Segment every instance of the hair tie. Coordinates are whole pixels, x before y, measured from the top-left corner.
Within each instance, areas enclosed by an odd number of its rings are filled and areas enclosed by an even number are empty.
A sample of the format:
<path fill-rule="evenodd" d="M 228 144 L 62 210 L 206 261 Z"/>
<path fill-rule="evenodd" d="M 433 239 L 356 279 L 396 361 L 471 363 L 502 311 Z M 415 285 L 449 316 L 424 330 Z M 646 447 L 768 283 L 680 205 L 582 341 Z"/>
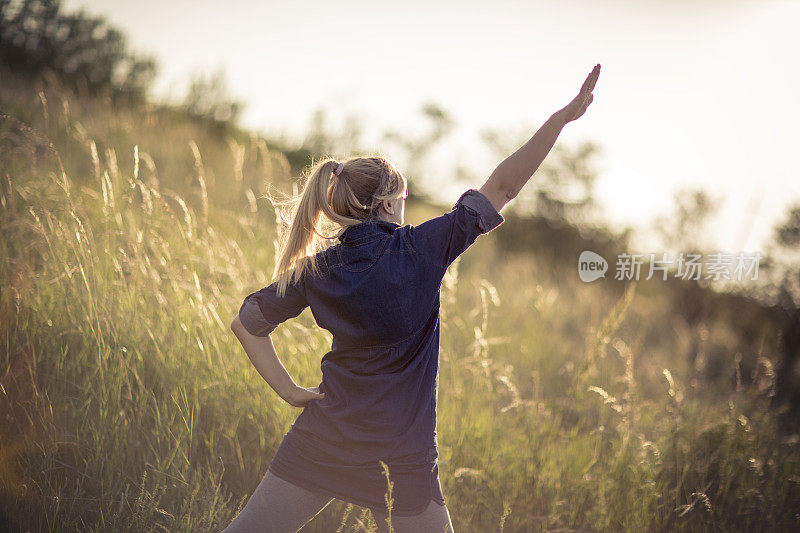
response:
<path fill-rule="evenodd" d="M 334 170 L 334 174 L 338 177 L 341 173 L 343 169 L 343 163 L 339 163 L 337 168 Z"/>

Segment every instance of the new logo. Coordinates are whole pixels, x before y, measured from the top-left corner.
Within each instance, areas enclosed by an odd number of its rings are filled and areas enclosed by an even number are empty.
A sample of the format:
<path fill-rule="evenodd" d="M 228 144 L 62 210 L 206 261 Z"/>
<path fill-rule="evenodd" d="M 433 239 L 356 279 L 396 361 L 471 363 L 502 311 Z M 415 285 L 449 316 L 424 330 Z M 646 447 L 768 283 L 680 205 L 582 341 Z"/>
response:
<path fill-rule="evenodd" d="M 578 262 L 578 271 L 580 279 L 584 282 L 591 282 L 602 277 L 605 278 L 605 274 L 608 269 L 608 263 L 603 257 L 596 253 L 588 250 L 581 252 Z"/>

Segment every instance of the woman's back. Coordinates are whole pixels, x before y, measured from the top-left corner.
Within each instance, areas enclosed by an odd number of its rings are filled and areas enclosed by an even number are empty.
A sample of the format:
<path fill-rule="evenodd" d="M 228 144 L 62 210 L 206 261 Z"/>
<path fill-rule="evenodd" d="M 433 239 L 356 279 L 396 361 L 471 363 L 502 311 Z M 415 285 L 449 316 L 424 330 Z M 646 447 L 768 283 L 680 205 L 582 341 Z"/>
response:
<path fill-rule="evenodd" d="M 334 335 L 331 350 L 322 357 L 322 381 L 318 388 L 326 397 L 310 402 L 296 420 L 270 468 L 299 484 L 320 483 L 320 464 L 363 466 L 362 474 L 381 484 L 380 473 L 374 466 L 379 459 L 397 465 L 400 459 L 416 464 L 434 463 L 437 456 L 436 413 L 439 343 L 439 297 L 442 280 L 448 266 L 482 234 L 488 232 L 504 220 L 487 198 L 473 188 L 461 195 L 451 211 L 417 226 L 375 220 L 348 227 L 336 244 L 318 254 L 320 273 L 288 286 L 285 295 L 278 296 L 276 283 L 246 297 L 239 316 L 251 334 L 266 335 L 282 322 L 301 313 L 308 305 L 318 325 Z M 383 492 L 371 495 L 372 489 L 366 489 L 362 497 L 381 500 Z M 308 455 L 316 453 L 316 466 L 308 466 Z M 365 488 L 371 486 L 364 479 L 358 483 Z"/>

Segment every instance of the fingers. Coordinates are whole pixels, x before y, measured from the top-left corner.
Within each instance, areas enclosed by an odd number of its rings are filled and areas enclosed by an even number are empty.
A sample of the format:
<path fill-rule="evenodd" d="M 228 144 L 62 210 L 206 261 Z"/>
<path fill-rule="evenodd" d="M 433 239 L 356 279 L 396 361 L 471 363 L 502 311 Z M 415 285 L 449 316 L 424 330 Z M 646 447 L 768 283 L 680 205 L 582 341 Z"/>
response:
<path fill-rule="evenodd" d="M 308 390 L 313 394 L 314 398 L 312 399 L 321 399 L 325 397 L 325 393 L 321 393 L 319 392 L 319 388 L 318 386 L 310 389 Z"/>
<path fill-rule="evenodd" d="M 309 388 L 301 387 L 298 391 L 297 396 L 290 401 L 286 401 L 291 405 L 297 407 L 304 407 L 314 400 L 321 400 L 325 398 L 325 393 L 319 392 L 319 387 L 313 387 Z"/>
<path fill-rule="evenodd" d="M 582 94 L 588 92 L 589 85 L 591 80 L 591 74 L 590 74 L 583 83 L 580 89 L 579 93 Z"/>
<path fill-rule="evenodd" d="M 581 92 L 590 93 L 594 88 L 598 79 L 600 70 L 600 64 L 596 64 L 593 69 L 587 77 L 583 84 L 581 88 Z"/>
<path fill-rule="evenodd" d="M 589 89 L 589 93 L 590 92 L 594 89 L 596 84 L 599 77 L 600 69 L 600 64 L 597 64 L 593 70 L 591 75 L 592 77 Z"/>

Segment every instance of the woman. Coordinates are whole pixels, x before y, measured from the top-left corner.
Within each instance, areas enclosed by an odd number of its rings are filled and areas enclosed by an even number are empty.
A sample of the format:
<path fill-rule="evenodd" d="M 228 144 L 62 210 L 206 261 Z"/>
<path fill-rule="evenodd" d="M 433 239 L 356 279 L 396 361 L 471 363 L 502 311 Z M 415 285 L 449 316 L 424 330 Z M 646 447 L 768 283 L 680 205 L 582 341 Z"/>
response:
<path fill-rule="evenodd" d="M 394 531 L 452 531 L 452 525 L 439 482 L 437 459 L 436 406 L 438 386 L 439 290 L 447 267 L 478 238 L 504 222 L 500 210 L 516 196 L 545 158 L 565 124 L 581 116 L 591 102 L 600 67 L 598 63 L 586 79 L 577 96 L 565 107 L 553 114 L 527 143 L 500 164 L 481 188 L 464 191 L 450 212 L 416 226 L 403 225 L 407 181 L 383 157 L 355 157 L 340 163 L 329 158 L 314 165 L 299 200 L 288 237 L 276 268 L 277 278 L 271 285 L 247 296 L 231 326 L 257 370 L 279 396 L 293 406 L 304 408 L 282 441 L 261 483 L 226 532 L 255 531 L 296 532 L 335 498 L 371 509 L 381 531 L 388 530 L 389 517 Z M 321 360 L 323 380 L 318 387 L 298 387 L 278 358 L 269 334 L 282 322 L 298 315 L 309 306 L 318 325 L 333 334 L 332 348 Z M 333 245 L 325 247 L 326 239 L 320 230 L 325 217 L 340 228 Z M 385 465 L 392 484 L 390 504 Z"/>

